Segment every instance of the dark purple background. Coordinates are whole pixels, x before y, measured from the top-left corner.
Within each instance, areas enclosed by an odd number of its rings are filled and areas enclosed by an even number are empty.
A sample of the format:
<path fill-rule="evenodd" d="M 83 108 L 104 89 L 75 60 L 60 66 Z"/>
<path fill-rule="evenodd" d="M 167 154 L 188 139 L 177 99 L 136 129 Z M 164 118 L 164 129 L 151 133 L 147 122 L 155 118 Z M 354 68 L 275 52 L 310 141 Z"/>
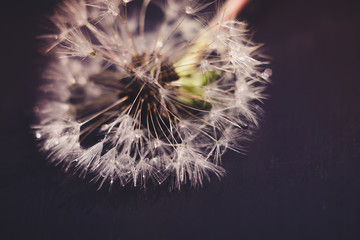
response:
<path fill-rule="evenodd" d="M 57 0 L 18 0 L 1 2 L 0 27 L 1 84 L 0 97 L 1 110 L 0 215 L 1 224 L 0 239 L 195 239 L 360 239 L 360 63 L 359 59 L 360 27 L 359 5 L 356 1 L 268 0 L 253 0 L 240 17 L 248 22 L 255 32 L 254 39 L 258 42 L 265 43 L 266 52 L 272 57 L 273 83 L 267 90 L 271 96 L 265 105 L 266 114 L 257 140 L 251 143 L 247 156 L 229 152 L 224 157 L 224 166 L 229 172 L 221 182 L 215 179 L 201 190 L 192 190 L 185 187 L 183 191 L 169 193 L 166 188 L 149 188 L 145 192 L 131 187 L 110 192 L 106 190 L 96 191 L 96 186 L 62 173 L 60 169 L 49 166 L 42 155 L 38 153 L 29 126 L 32 120 L 31 113 L 41 69 L 45 62 L 37 52 L 38 46 L 35 36 L 40 33 L 41 17 L 50 12 Z"/>

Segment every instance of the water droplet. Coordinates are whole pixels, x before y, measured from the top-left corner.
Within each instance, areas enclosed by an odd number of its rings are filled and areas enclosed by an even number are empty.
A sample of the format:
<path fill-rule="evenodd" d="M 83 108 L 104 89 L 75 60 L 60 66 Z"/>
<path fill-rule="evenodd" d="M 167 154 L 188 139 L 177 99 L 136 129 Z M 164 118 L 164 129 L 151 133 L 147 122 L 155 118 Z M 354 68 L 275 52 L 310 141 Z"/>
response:
<path fill-rule="evenodd" d="M 35 136 L 38 140 L 39 139 L 43 136 L 38 132 L 35 134 Z"/>
<path fill-rule="evenodd" d="M 272 69 L 266 68 L 268 69 L 265 69 L 263 73 L 261 75 L 262 78 L 266 80 L 270 77 L 271 77 L 272 73 Z"/>
<path fill-rule="evenodd" d="M 193 14 L 194 12 L 193 8 L 190 6 L 186 6 L 185 8 L 185 12 L 188 14 Z"/>
<path fill-rule="evenodd" d="M 96 52 L 94 51 L 93 51 L 89 53 L 89 56 L 93 58 L 96 56 Z"/>
<path fill-rule="evenodd" d="M 157 41 L 156 45 L 157 47 L 158 48 L 159 48 L 163 47 L 163 42 L 161 41 Z"/>

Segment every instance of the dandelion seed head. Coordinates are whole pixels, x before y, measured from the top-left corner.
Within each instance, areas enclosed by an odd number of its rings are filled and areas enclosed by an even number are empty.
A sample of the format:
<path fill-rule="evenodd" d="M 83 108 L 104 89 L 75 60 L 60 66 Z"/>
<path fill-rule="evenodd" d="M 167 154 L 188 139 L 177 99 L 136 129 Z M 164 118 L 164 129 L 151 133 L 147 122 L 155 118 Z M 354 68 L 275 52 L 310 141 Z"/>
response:
<path fill-rule="evenodd" d="M 125 185 L 131 183 L 135 186 L 145 186 L 148 180 L 161 185 L 167 178 L 176 189 L 187 183 L 193 186 L 201 186 L 204 179 L 209 179 L 210 173 L 221 177 L 225 171 L 220 165 L 222 154 L 228 149 L 241 151 L 243 142 L 247 140 L 258 123 L 259 104 L 263 97 L 264 86 L 271 73 L 269 69 L 261 72 L 262 59 L 257 59 L 256 45 L 248 38 L 245 24 L 232 19 L 224 19 L 221 8 L 208 19 L 201 13 L 215 2 L 167 0 L 163 3 L 147 0 L 142 1 L 118 0 L 70 0 L 62 3 L 51 19 L 56 27 L 58 34 L 44 37 L 49 43 L 48 53 L 59 58 L 50 62 L 43 76 L 44 82 L 40 89 L 41 97 L 35 109 L 39 121 L 34 125 L 35 135 L 50 161 L 64 166 L 66 171 L 71 167 L 81 176 L 92 175 L 101 188 L 104 183 Z M 159 19 L 148 17 L 151 11 L 161 12 Z"/>

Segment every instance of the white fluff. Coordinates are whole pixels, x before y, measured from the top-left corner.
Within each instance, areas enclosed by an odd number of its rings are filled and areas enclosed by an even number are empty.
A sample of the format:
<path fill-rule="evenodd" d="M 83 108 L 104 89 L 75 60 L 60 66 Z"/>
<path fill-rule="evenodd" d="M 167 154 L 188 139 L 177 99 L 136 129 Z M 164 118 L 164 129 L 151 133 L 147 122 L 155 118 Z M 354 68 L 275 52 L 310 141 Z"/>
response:
<path fill-rule="evenodd" d="M 150 180 L 160 184 L 169 177 L 174 188 L 188 182 L 193 186 L 198 186 L 213 173 L 221 177 L 225 171 L 220 165 L 222 155 L 228 148 L 242 152 L 244 143 L 258 124 L 259 104 L 264 97 L 262 93 L 267 80 L 261 77 L 261 61 L 255 59 L 257 46 L 251 42 L 247 36 L 246 24 L 234 20 L 226 21 L 221 18 L 221 12 L 212 14 L 213 21 L 202 12 L 211 5 L 195 1 L 168 0 L 164 3 L 156 1 L 86 0 L 69 0 L 61 4 L 51 19 L 56 27 L 54 34 L 47 35 L 50 54 L 57 56 L 59 60 L 53 60 L 44 72 L 44 84 L 40 87 L 41 97 L 36 110 L 39 122 L 34 126 L 35 134 L 51 161 L 68 167 L 73 167 L 82 175 L 91 174 L 102 186 L 104 182 L 139 185 L 144 186 Z M 161 78 L 173 70 L 184 80 L 164 82 Z M 151 14 L 149 6 L 163 12 L 163 19 L 151 18 L 150 23 L 145 21 Z M 138 95 L 126 96 L 133 86 L 138 86 Z M 89 146 L 81 143 L 90 136 L 97 140 Z M 208 73 L 217 74 L 205 83 L 200 80 Z M 170 70 L 166 70 L 166 63 L 174 64 Z M 195 82 L 195 76 L 201 76 Z"/>

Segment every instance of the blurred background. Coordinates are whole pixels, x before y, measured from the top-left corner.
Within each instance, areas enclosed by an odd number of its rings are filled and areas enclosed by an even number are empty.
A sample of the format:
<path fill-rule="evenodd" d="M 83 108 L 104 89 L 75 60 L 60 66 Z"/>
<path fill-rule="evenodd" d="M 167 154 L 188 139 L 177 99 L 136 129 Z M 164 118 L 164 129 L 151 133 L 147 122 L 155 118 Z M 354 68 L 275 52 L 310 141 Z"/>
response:
<path fill-rule="evenodd" d="M 0 160 L 0 239 L 217 239 L 360 239 L 360 46 L 360 4 L 355 1 L 295 0 L 252 0 L 240 14 L 239 19 L 246 21 L 253 32 L 253 41 L 265 44 L 264 49 L 267 55 L 271 56 L 272 82 L 267 91 L 270 96 L 264 106 L 266 113 L 256 140 L 252 142 L 246 155 L 229 152 L 223 157 L 223 166 L 228 171 L 227 176 L 220 181 L 215 178 L 201 189 L 194 190 L 186 187 L 180 192 L 168 192 L 166 187 L 150 187 L 145 190 L 129 187 L 118 189 L 96 191 L 98 186 L 64 173 L 58 168 L 49 165 L 43 155 L 39 153 L 29 127 L 32 121 L 32 110 L 42 69 L 46 63 L 38 52 L 39 44 L 35 37 L 42 32 L 41 24 L 59 0 L 3 1 L 0 19 L 1 72 L 0 105 L 1 109 L 0 140 L 1 155 Z"/>

